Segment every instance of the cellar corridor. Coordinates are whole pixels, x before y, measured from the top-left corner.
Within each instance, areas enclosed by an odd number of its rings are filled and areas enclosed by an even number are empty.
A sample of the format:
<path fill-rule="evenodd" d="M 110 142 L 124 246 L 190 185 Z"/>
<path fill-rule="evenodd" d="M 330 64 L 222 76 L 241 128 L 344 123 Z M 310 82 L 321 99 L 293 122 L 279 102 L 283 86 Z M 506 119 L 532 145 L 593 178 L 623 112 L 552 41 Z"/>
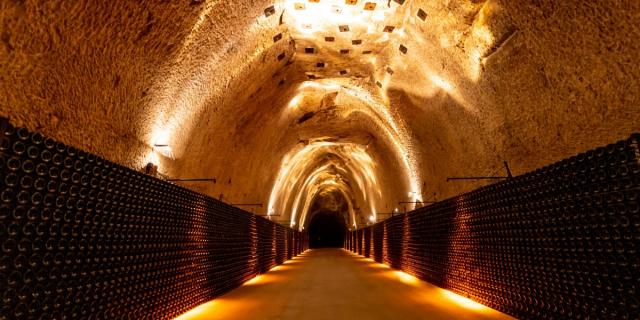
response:
<path fill-rule="evenodd" d="M 341 248 L 343 247 L 347 230 L 343 217 L 336 213 L 327 212 L 329 213 L 316 213 L 310 222 L 308 231 L 309 237 L 309 247 L 312 248 L 335 247 Z"/>
<path fill-rule="evenodd" d="M 223 319 L 496 319 L 640 319 L 640 33 L 640 0 L 174 0 L 168 1 L 0 0 L 0 320 L 101 319 L 118 320 Z"/>
<path fill-rule="evenodd" d="M 384 265 L 342 249 L 332 248 L 312 249 L 256 278 L 236 289 L 210 302 L 197 307 L 177 318 L 176 320 L 260 319 L 327 319 L 494 319 L 514 319 L 509 316 L 430 284 Z"/>

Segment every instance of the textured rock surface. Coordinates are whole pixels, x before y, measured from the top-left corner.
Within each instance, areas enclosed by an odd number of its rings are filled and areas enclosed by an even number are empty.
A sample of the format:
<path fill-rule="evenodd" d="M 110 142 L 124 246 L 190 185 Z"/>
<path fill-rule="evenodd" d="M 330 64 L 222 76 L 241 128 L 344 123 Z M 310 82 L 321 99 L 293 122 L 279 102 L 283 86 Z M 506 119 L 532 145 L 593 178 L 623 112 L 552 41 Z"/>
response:
<path fill-rule="evenodd" d="M 364 10 L 365 0 L 349 6 L 343 1 L 306 2 L 304 10 L 295 10 L 295 1 L 184 1 L 162 2 L 20 1 L 0 0 L 0 115 L 9 116 L 14 124 L 23 125 L 126 165 L 140 169 L 149 161 L 159 164 L 159 172 L 175 178 L 215 177 L 216 183 L 191 183 L 186 186 L 232 203 L 264 203 L 261 213 L 271 209 L 282 213 L 281 220 L 304 216 L 304 203 L 311 208 L 315 193 L 340 192 L 352 205 L 352 218 L 361 226 L 371 213 L 391 212 L 399 201 L 441 199 L 472 189 L 485 182 L 446 182 L 447 176 L 503 174 L 502 161 L 507 160 L 516 175 L 595 146 L 621 139 L 640 127 L 640 68 L 636 60 L 640 53 L 640 4 L 636 1 L 461 1 L 377 1 L 375 10 Z M 299 164 L 286 163 L 288 159 L 321 143 L 330 145 Z M 325 166 L 312 186 L 300 182 Z M 339 27 L 347 24 L 350 31 L 341 32 Z M 273 4 L 273 15 L 264 13 Z"/>

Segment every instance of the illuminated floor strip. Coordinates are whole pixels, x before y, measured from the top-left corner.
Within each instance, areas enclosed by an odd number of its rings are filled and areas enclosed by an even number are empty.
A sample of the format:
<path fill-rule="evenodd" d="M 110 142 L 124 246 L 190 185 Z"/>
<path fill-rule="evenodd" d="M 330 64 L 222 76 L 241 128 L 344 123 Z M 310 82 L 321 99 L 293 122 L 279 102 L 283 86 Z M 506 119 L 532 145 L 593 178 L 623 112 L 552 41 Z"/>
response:
<path fill-rule="evenodd" d="M 197 307 L 179 317 L 180 320 L 229 319 L 432 319 L 512 319 L 509 316 L 440 288 L 436 287 L 404 273 L 341 249 L 318 249 L 309 251 L 279 266 L 221 297 Z"/>

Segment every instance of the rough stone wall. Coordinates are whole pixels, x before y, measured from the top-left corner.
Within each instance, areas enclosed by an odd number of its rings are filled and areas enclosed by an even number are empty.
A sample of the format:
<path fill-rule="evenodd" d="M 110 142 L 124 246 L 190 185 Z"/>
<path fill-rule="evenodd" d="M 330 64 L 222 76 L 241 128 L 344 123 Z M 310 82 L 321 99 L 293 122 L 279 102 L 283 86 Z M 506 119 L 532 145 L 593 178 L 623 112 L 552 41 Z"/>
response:
<path fill-rule="evenodd" d="M 148 129 L 144 124 L 151 115 L 152 107 L 149 103 L 150 90 L 159 75 L 171 67 L 168 63 L 176 54 L 202 8 L 189 6 L 187 2 L 143 5 L 133 2 L 2 1 L 2 44 L 0 50 L 2 114 L 10 116 L 17 125 L 25 125 L 34 130 L 40 130 L 64 141 L 92 151 L 129 166 L 139 165 L 138 161 L 149 146 L 142 138 Z"/>
<path fill-rule="evenodd" d="M 348 34 L 329 29 L 300 40 L 298 26 L 288 23 L 290 1 L 276 1 L 273 14 L 264 14 L 273 3 L 266 1 L 237 2 L 189 1 L 137 3 L 112 2 L 0 1 L 0 116 L 10 116 L 14 124 L 27 126 L 130 167 L 141 168 L 149 161 L 158 162 L 160 172 L 174 178 L 216 177 L 216 184 L 189 184 L 185 186 L 231 203 L 258 202 L 265 206 L 257 212 L 264 213 L 285 155 L 303 140 L 324 137 L 367 145 L 362 136 L 371 136 L 375 141 L 368 151 L 378 164 L 374 173 L 380 180 L 377 212 L 389 212 L 414 189 L 403 178 L 407 173 L 390 137 L 376 125 L 375 118 L 337 117 L 318 101 L 326 92 L 319 88 L 294 112 L 287 113 L 291 99 L 300 92 L 300 85 L 313 74 L 341 85 L 348 84 L 359 88 L 388 109 L 390 119 L 403 125 L 402 138 L 407 140 L 423 200 L 449 197 L 487 183 L 483 182 L 446 182 L 447 176 L 503 174 L 502 161 L 507 160 L 516 175 L 595 146 L 626 137 L 631 131 L 640 130 L 640 68 L 634 59 L 640 55 L 640 4 L 634 1 L 470 1 L 454 0 L 389 2 L 376 0 L 379 9 L 388 12 L 386 20 L 373 23 L 373 32 L 346 55 L 335 51 L 349 44 Z M 386 39 L 370 54 L 360 54 L 368 40 Z M 340 92 L 336 105 L 345 110 L 357 103 Z M 333 47 L 323 42 L 328 35 L 340 37 Z M 165 140 L 171 147 L 170 152 L 153 146 Z M 306 56 L 304 48 L 317 45 L 319 52 Z M 309 111 L 315 115 L 300 125 L 297 121 Z M 392 33 L 382 31 L 388 23 L 397 27 Z M 321 61 L 328 65 L 319 73 L 315 63 Z M 339 74 L 350 67 L 359 74 Z M 360 31 L 353 26 L 351 36 Z"/>
<path fill-rule="evenodd" d="M 453 95 L 443 90 L 428 97 L 421 96 L 420 90 L 403 90 L 403 84 L 391 94 L 393 102 L 417 117 L 407 117 L 420 141 L 423 163 L 423 175 L 436 192 L 448 197 L 476 187 L 480 183 L 445 182 L 444 176 L 503 174 L 502 160 L 507 160 L 514 173 L 520 174 L 585 150 L 623 138 L 640 129 L 640 89 L 636 84 L 640 78 L 640 69 L 634 59 L 640 52 L 640 44 L 636 41 L 640 36 L 640 4 L 632 1 L 601 1 L 595 2 L 567 1 L 560 3 L 552 1 L 515 2 L 511 1 L 486 1 L 470 26 L 463 23 L 457 31 L 462 33 L 456 45 L 444 49 L 438 45 L 441 35 L 430 33 L 446 14 L 435 8 L 427 10 L 429 18 L 416 36 L 422 35 L 427 39 L 421 47 L 409 47 L 413 60 L 423 59 L 428 69 L 451 82 Z M 469 79 L 469 60 L 475 50 L 473 31 L 485 24 L 498 43 L 480 53 L 480 71 L 477 80 Z M 410 71 L 398 82 L 405 82 L 415 76 L 414 68 L 406 68 Z M 432 1 L 415 1 L 412 6 L 428 8 Z"/>

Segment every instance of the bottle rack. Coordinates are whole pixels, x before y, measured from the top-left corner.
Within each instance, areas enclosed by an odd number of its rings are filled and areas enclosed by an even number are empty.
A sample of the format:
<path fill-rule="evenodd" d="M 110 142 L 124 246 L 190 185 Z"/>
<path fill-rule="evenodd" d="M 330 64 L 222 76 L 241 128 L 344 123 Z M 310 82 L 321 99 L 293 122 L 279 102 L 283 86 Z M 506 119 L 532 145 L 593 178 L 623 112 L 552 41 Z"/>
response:
<path fill-rule="evenodd" d="M 640 135 L 633 135 L 628 139 L 583 153 L 523 175 L 501 182 L 391 218 L 367 228 L 349 232 L 345 247 L 353 252 L 361 254 L 493 308 L 522 319 L 639 319 L 640 259 L 638 252 L 640 241 Z"/>
<path fill-rule="evenodd" d="M 169 319 L 175 317 L 240 285 L 251 278 L 300 253 L 308 247 L 306 235 L 198 193 L 126 168 L 94 155 L 21 128 L 15 128 L 5 119 L 0 118 L 0 241 L 2 253 L 0 260 L 0 319 Z"/>

